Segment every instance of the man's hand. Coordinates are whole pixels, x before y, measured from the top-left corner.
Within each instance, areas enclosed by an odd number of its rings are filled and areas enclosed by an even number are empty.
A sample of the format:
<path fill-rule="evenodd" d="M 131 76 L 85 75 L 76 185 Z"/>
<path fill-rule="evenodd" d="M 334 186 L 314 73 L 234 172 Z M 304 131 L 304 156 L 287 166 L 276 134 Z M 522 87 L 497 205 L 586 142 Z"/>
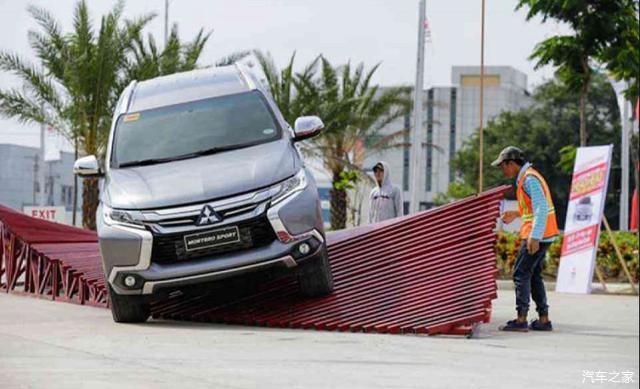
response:
<path fill-rule="evenodd" d="M 507 224 L 511 223 L 514 220 L 520 216 L 519 212 L 517 211 L 507 211 L 502 214 L 501 218 L 504 223 Z"/>
<path fill-rule="evenodd" d="M 527 250 L 529 254 L 535 254 L 539 249 L 539 241 L 530 237 L 527 241 Z"/>

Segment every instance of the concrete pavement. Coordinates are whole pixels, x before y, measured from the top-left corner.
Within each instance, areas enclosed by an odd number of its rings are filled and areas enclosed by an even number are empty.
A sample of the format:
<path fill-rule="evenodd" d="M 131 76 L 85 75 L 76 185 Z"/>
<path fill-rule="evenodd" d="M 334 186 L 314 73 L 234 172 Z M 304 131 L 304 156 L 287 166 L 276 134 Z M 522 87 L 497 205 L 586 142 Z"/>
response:
<path fill-rule="evenodd" d="M 557 329 L 554 333 L 502 333 L 497 331 L 497 325 L 513 317 L 513 291 L 500 291 L 499 298 L 494 301 L 493 323 L 482 326 L 478 338 L 405 336 L 275 329 L 176 322 L 152 321 L 144 325 L 115 325 L 108 310 L 40 300 L 28 297 L 0 294 L 0 388 L 167 388 L 178 387 L 201 388 L 533 388 L 638 387 L 639 345 L 638 297 L 628 296 L 581 296 L 550 293 L 551 316 Z M 608 372 L 631 371 L 635 382 L 631 384 L 583 383 L 583 370 Z"/>

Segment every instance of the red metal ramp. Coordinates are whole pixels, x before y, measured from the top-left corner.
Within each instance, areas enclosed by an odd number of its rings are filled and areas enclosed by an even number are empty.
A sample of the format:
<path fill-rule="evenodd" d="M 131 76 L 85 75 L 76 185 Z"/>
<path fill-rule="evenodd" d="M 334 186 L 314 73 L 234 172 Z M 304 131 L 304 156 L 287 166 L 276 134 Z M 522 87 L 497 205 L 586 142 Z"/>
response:
<path fill-rule="evenodd" d="M 0 205 L 0 291 L 32 295 L 57 300 L 101 306 L 106 306 L 107 302 L 96 234 L 91 231 L 30 217 Z"/>
<path fill-rule="evenodd" d="M 501 187 L 467 199 L 414 215 L 360 228 L 328 234 L 329 255 L 335 282 L 335 293 L 324 298 L 306 299 L 299 296 L 296 283 L 289 277 L 261 286 L 252 293 L 232 300 L 221 301 L 210 293 L 177 296 L 152 304 L 153 317 L 172 319 L 268 326 L 391 333 L 468 334 L 474 324 L 489 321 L 492 299 L 496 297 L 494 244 L 496 239 L 494 229 L 500 201 L 507 187 Z M 95 234 L 54 223 L 38 221 L 0 206 L 1 251 L 0 274 L 0 288 L 7 291 L 27 293 L 84 304 L 106 305 L 106 295 Z M 38 231 L 56 231 L 61 243 L 46 241 L 46 233 L 35 237 L 28 226 L 32 222 Z M 25 281 L 21 287 L 16 281 L 22 277 Z"/>

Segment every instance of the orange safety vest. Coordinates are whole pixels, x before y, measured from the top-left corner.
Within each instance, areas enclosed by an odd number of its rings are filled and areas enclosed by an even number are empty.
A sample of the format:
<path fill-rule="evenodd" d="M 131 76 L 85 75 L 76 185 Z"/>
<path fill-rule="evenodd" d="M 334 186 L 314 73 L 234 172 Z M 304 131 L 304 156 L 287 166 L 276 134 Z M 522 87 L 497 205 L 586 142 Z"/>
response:
<path fill-rule="evenodd" d="M 531 175 L 537 178 L 541 184 L 548 204 L 548 211 L 545 231 L 542 239 L 554 237 L 559 234 L 556 218 L 554 206 L 549 188 L 544 178 L 539 172 L 532 168 L 528 168 L 522 176 L 517 185 L 517 194 L 518 206 L 522 221 L 520 229 L 520 239 L 528 239 L 531 233 L 533 226 L 533 221 L 534 217 L 532 203 L 530 196 L 524 191 L 524 182 L 527 176 Z"/>

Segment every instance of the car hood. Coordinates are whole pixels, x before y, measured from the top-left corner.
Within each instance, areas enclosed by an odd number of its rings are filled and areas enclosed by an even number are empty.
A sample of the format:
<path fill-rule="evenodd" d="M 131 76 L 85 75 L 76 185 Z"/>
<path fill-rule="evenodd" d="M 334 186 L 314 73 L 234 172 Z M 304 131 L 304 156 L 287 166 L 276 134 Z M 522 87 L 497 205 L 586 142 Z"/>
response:
<path fill-rule="evenodd" d="M 295 151 L 292 144 L 287 140 L 281 140 L 250 147 L 218 153 L 207 156 L 152 165 L 109 170 L 105 185 L 106 203 L 114 208 L 127 209 L 149 209 L 176 206 L 207 201 L 243 193 L 268 186 L 292 176 L 296 171 Z"/>

